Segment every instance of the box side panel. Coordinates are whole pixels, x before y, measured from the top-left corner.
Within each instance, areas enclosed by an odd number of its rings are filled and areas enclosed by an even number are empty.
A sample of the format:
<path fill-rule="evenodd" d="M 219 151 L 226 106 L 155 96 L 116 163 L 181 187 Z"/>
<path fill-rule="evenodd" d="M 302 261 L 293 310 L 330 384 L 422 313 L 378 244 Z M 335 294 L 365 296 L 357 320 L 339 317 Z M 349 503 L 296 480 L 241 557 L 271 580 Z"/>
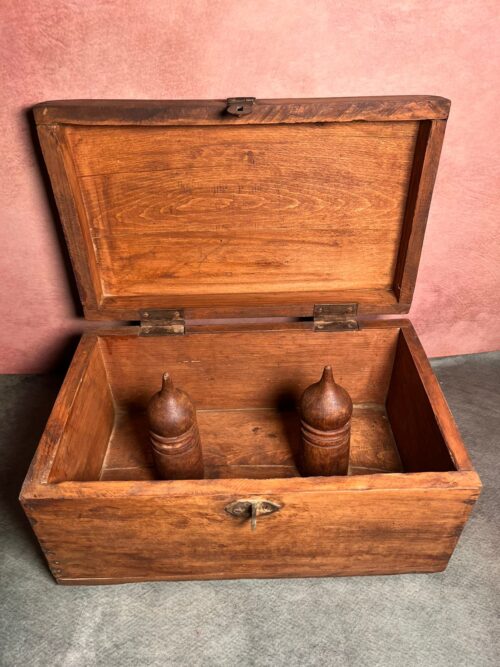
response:
<path fill-rule="evenodd" d="M 407 313 L 412 301 L 415 286 L 429 210 L 446 126 L 446 119 L 421 122 L 416 144 L 411 180 L 409 185 L 405 216 L 394 278 L 394 291 L 400 304 L 408 304 Z"/>
<path fill-rule="evenodd" d="M 39 125 L 37 129 L 41 147 L 54 194 L 71 258 L 81 301 L 84 308 L 97 309 L 103 296 L 102 285 L 88 226 L 84 225 L 85 213 L 75 177 L 75 165 L 66 143 L 60 127 L 56 125 Z"/>
<path fill-rule="evenodd" d="M 474 470 L 442 391 L 412 325 L 410 325 L 401 329 L 397 346 L 392 376 L 387 398 L 386 407 L 405 472 Z"/>
<path fill-rule="evenodd" d="M 445 568 L 478 492 L 468 487 L 360 491 L 275 493 L 264 497 L 282 507 L 277 513 L 258 518 L 256 530 L 252 532 L 248 520 L 234 518 L 225 511 L 226 506 L 239 497 L 234 495 L 147 497 L 32 500 L 25 502 L 25 508 L 58 581 L 70 583 L 113 583 L 147 580 L 356 575 L 438 571 Z"/>
<path fill-rule="evenodd" d="M 392 377 L 387 399 L 387 411 L 405 472 L 446 471 L 454 471 L 455 467 L 434 415 L 433 408 L 424 388 L 405 339 L 400 335 L 397 348 Z"/>
<path fill-rule="evenodd" d="M 78 451 L 72 452 L 77 455 L 76 465 L 79 466 L 78 459 L 81 455 L 81 450 L 85 442 L 77 441 L 72 433 L 75 426 L 74 419 L 78 420 L 80 400 L 93 400 L 91 396 L 87 397 L 88 392 L 92 393 L 94 389 L 93 379 L 95 375 L 93 371 L 96 365 L 102 369 L 102 356 L 98 348 L 98 338 L 94 335 L 85 334 L 81 339 L 61 388 L 25 479 L 21 496 L 29 495 L 33 486 L 47 483 L 51 474 L 56 458 L 61 455 L 64 459 L 69 442 L 73 441 L 72 447 Z M 93 415 L 85 425 L 87 429 L 87 435 L 96 428 L 95 420 L 97 415 Z M 94 403 L 96 414 L 101 410 L 101 406 Z M 89 446 L 93 444 L 91 438 L 87 438 Z M 85 479 L 92 479 L 93 475 L 88 474 Z M 75 464 L 68 461 L 70 467 Z M 80 431 L 84 425 L 80 423 Z"/>
<path fill-rule="evenodd" d="M 114 407 L 101 352 L 99 345 L 95 345 L 90 355 L 87 367 L 81 379 L 77 396 L 69 409 L 66 424 L 58 445 L 48 479 L 49 483 L 72 480 L 77 481 L 98 480 L 114 422 Z"/>
<path fill-rule="evenodd" d="M 153 337 L 110 335 L 100 339 L 112 392 L 118 405 L 127 408 L 143 408 L 152 395 L 159 389 L 162 372 L 168 369 L 175 383 L 188 392 L 198 409 L 229 409 L 274 408 L 287 404 L 296 405 L 303 390 L 310 384 L 317 381 L 323 367 L 328 363 L 334 367 L 336 380 L 349 391 L 355 403 L 385 403 L 399 328 L 395 327 L 342 332 L 319 333 L 311 331 L 264 331 L 187 334 L 183 336 Z"/>

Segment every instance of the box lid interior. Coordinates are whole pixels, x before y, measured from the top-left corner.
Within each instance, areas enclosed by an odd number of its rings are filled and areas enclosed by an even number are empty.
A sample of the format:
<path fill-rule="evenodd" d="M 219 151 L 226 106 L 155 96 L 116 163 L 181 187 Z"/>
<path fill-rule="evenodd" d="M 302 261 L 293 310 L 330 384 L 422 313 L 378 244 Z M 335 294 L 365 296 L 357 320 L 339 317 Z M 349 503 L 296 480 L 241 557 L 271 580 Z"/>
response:
<path fill-rule="evenodd" d="M 310 315 L 316 303 L 357 303 L 360 313 L 408 312 L 413 293 L 430 201 L 450 102 L 438 97 L 339 98 L 300 100 L 256 100 L 245 115 L 233 115 L 225 101 L 73 101 L 44 103 L 34 108 L 41 143 L 64 228 L 85 314 L 90 319 L 141 320 L 141 311 L 182 307 L 194 316 Z"/>

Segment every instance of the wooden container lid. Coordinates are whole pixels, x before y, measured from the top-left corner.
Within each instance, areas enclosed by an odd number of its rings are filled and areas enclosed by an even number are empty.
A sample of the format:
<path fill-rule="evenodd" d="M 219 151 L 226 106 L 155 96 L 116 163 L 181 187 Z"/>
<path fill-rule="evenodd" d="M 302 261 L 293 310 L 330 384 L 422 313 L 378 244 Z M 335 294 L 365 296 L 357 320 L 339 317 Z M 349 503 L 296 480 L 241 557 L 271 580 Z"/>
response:
<path fill-rule="evenodd" d="M 295 100 L 195 101 L 83 101 L 47 102 L 34 108 L 39 135 L 66 236 L 86 317 L 90 319 L 140 320 L 142 311 L 183 308 L 190 317 L 277 315 L 311 315 L 315 304 L 357 303 L 361 314 L 408 312 L 413 294 L 429 206 L 450 102 L 440 97 L 415 96 Z"/>

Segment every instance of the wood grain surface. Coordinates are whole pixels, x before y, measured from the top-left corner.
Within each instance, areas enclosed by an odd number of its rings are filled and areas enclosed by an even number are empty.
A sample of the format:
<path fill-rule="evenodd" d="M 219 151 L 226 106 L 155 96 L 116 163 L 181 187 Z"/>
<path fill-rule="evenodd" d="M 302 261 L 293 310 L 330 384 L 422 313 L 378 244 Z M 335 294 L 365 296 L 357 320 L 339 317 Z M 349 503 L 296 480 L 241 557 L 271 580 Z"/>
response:
<path fill-rule="evenodd" d="M 389 289 L 392 283 L 411 169 L 418 123 L 345 124 L 206 128 L 129 128 L 67 128 L 67 139 L 76 167 L 104 295 L 144 295 L 293 292 L 335 289 Z"/>
<path fill-rule="evenodd" d="M 22 491 L 21 500 L 55 577 L 60 583 L 107 583 L 169 579 L 337 575 L 440 571 L 446 565 L 481 487 L 478 477 L 471 468 L 441 392 L 410 325 L 373 324 L 360 332 L 323 334 L 307 331 L 230 332 L 204 333 L 178 337 L 145 339 L 111 332 L 85 336 Z M 206 380 L 221 372 L 220 382 L 227 381 L 222 369 L 249 359 L 245 339 L 263 336 L 263 352 L 249 363 L 250 387 L 236 395 L 243 406 L 253 391 L 264 386 L 270 357 L 277 378 L 293 379 L 290 370 L 305 362 L 315 347 L 319 356 L 331 349 L 343 359 L 343 382 L 361 395 L 382 397 L 378 405 L 357 405 L 354 410 L 351 467 L 348 477 L 298 477 L 295 460 L 297 431 L 293 425 L 295 416 L 286 410 L 287 402 L 268 404 L 274 391 L 245 408 L 201 410 L 199 416 L 209 479 L 163 481 L 154 479 L 139 413 L 134 411 L 146 405 L 141 360 L 147 358 L 146 368 L 169 356 L 179 371 L 184 366 L 189 380 L 192 360 L 208 363 Z M 115 424 L 101 471 L 91 480 L 44 483 L 58 457 L 69 455 L 65 414 L 84 415 L 88 394 L 77 391 L 86 373 L 97 378 L 105 367 L 110 393 L 114 395 Z M 223 508 L 240 499 L 267 500 L 282 506 L 275 514 L 259 518 L 256 532 L 251 532 L 247 521 L 230 516 Z M 396 393 L 412 429 L 402 430 L 399 415 L 394 420 L 396 440 L 391 430 L 391 392 Z M 432 450 L 445 446 L 450 453 L 449 471 L 417 472 L 420 465 L 427 470 L 442 459 Z M 74 473 L 81 469 L 82 454 L 94 461 L 94 442 L 83 436 L 74 441 L 80 461 Z M 353 358 L 358 360 L 365 349 L 364 369 L 370 371 L 366 377 L 353 374 L 349 367 L 349 340 Z M 410 382 L 396 388 L 400 364 L 405 364 Z M 401 472 L 399 454 L 411 464 L 413 473 Z M 209 388 L 221 402 L 223 387 L 215 382 Z M 412 430 L 424 413 L 422 439 Z M 210 339 L 218 337 L 227 352 L 221 353 Z M 388 395 L 389 421 L 383 407 Z M 99 352 L 103 364 L 91 362 Z M 185 339 L 193 356 L 186 357 Z M 431 407 L 422 408 L 423 394 Z M 283 394 L 289 402 L 294 394 Z"/>
<path fill-rule="evenodd" d="M 199 411 L 197 415 L 203 449 L 206 478 L 257 478 L 292 477 L 300 475 L 297 468 L 300 446 L 300 423 L 296 412 L 270 409 L 255 409 L 251 410 L 221 410 Z M 350 463 L 350 475 L 356 475 L 403 471 L 388 419 L 382 406 L 355 406 L 352 423 Z M 100 476 L 100 480 L 144 480 L 157 478 L 147 441 L 147 422 L 143 412 L 120 412 L 117 418 Z"/>
<path fill-rule="evenodd" d="M 285 404 L 297 405 L 302 391 L 316 380 L 323 367 L 330 362 L 336 369 L 336 379 L 349 393 L 355 403 L 383 403 L 388 390 L 399 327 L 368 328 L 353 332 L 319 333 L 309 330 L 233 331 L 228 324 L 226 330 L 215 333 L 191 333 L 180 336 L 158 337 L 139 337 L 128 334 L 115 334 L 98 337 L 112 393 L 117 405 L 132 408 L 144 408 L 158 386 L 158 368 L 167 369 L 190 396 L 199 410 L 210 409 L 270 408 Z"/>
<path fill-rule="evenodd" d="M 407 470 L 473 470 L 473 466 L 442 391 L 423 348 L 411 323 L 408 327 L 401 327 L 386 404 L 389 417 L 398 442 L 401 455 Z"/>
<path fill-rule="evenodd" d="M 69 412 L 48 479 L 49 483 L 71 480 L 78 480 L 82 481 L 95 479 L 100 471 L 114 424 L 115 410 L 100 350 L 96 345 L 92 351 L 85 371 L 78 388 L 78 396 Z"/>
<path fill-rule="evenodd" d="M 445 568 L 469 512 L 474 494 L 470 489 L 379 490 L 370 492 L 313 490 L 308 493 L 292 490 L 291 485 L 288 491 L 259 496 L 281 505 L 281 510 L 258 521 L 257 530 L 251 531 L 248 521 L 231 517 L 224 509 L 230 502 L 245 496 L 235 495 L 227 486 L 225 493 L 217 496 L 172 496 L 109 498 L 102 502 L 83 497 L 56 501 L 40 500 L 25 503 L 29 515 L 36 519 L 35 529 L 49 555 L 54 574 L 59 581 L 71 583 L 165 579 L 248 578 L 258 577 L 319 576 L 439 571 Z"/>
<path fill-rule="evenodd" d="M 98 319 L 140 319 L 141 308 L 193 308 L 214 316 L 223 309 L 230 313 L 274 306 L 290 316 L 298 306 L 311 312 L 315 303 L 357 302 L 361 312 L 407 312 L 412 296 L 429 205 L 449 103 L 446 99 L 419 97 L 258 101 L 252 114 L 239 118 L 226 113 L 219 102 L 78 102 L 44 104 L 35 110 L 42 147 L 63 222 L 86 316 Z"/>
<path fill-rule="evenodd" d="M 227 100 L 172 100 L 166 101 L 144 100 L 71 100 L 44 102 L 33 107 L 37 124 L 50 124 L 56 122 L 75 124 L 124 125 L 195 125 L 271 123 L 378 121 L 422 120 L 427 119 L 447 119 L 451 101 L 437 96 L 415 95 L 411 96 L 390 96 L 257 100 L 251 114 L 240 118 L 226 113 Z"/>
<path fill-rule="evenodd" d="M 188 394 L 180 388 L 175 386 L 169 373 L 163 372 L 161 388 L 150 398 L 146 411 L 147 425 L 140 435 L 140 441 L 144 440 L 147 432 L 150 443 L 152 456 L 158 476 L 163 479 L 202 479 L 204 475 L 203 457 L 195 407 Z"/>
<path fill-rule="evenodd" d="M 239 118 L 226 113 L 225 102 L 76 101 L 47 103 L 34 109 L 39 133 L 87 318 L 139 320 L 144 309 L 183 308 L 187 323 L 184 336 L 143 337 L 138 326 L 88 333 L 82 339 L 22 489 L 21 501 L 56 580 L 61 583 L 113 583 L 150 580 L 379 574 L 444 570 L 481 487 L 422 347 L 409 321 L 360 320 L 360 330 L 317 333 L 310 321 L 192 322 L 198 318 L 257 316 L 311 317 L 315 303 L 357 303 L 360 315 L 409 310 L 449 103 L 435 96 L 319 99 L 313 100 L 257 100 L 250 115 Z M 302 477 L 297 466 L 299 435 L 296 407 L 300 396 L 326 365 L 334 366 L 336 379 L 354 399 L 349 475 L 329 477 Z M 189 394 L 197 408 L 206 468 L 204 479 L 155 480 L 144 417 L 146 406 L 166 369 Z M 259 517 L 254 532 L 245 517 L 235 518 L 224 508 L 239 501 L 280 506 L 275 513 Z"/>
<path fill-rule="evenodd" d="M 353 406 L 351 398 L 345 389 L 334 380 L 332 365 L 325 365 L 320 379 L 305 390 L 301 397 L 299 410 L 300 416 L 301 438 L 300 469 L 303 475 L 319 476 L 347 474 L 350 455 L 351 421 Z"/>

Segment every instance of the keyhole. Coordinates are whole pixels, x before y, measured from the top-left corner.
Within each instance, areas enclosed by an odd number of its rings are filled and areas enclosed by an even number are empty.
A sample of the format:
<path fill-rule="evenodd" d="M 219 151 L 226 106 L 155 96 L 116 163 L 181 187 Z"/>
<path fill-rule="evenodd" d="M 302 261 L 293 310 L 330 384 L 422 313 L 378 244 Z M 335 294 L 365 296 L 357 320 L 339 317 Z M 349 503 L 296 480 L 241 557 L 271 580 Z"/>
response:
<path fill-rule="evenodd" d="M 244 107 L 242 106 L 238 106 L 237 109 L 238 112 L 242 112 L 244 109 Z"/>

